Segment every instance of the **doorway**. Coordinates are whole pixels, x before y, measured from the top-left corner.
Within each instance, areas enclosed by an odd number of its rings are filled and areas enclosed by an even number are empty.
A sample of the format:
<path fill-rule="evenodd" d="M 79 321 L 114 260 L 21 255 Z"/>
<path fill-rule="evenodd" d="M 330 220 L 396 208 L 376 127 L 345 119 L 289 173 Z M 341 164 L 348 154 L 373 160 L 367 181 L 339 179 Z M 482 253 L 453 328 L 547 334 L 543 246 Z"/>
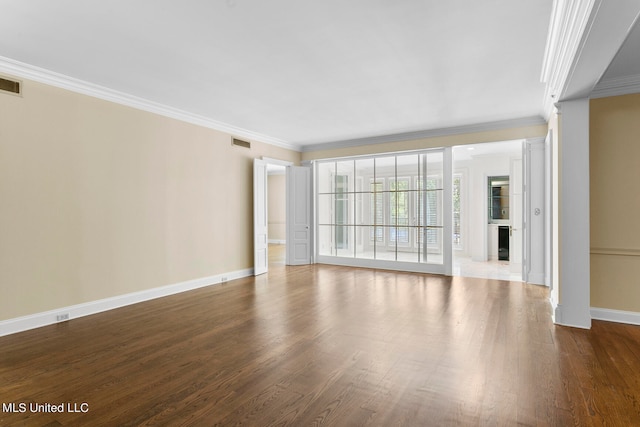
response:
<path fill-rule="evenodd" d="M 286 255 L 286 167 L 283 165 L 268 163 L 267 166 L 267 218 L 268 228 L 267 232 L 268 242 L 268 258 L 269 268 L 285 265 Z"/>
<path fill-rule="evenodd" d="M 285 244 L 286 248 L 281 248 L 285 254 L 284 264 L 289 265 L 300 265 L 312 263 L 312 237 L 311 233 L 312 209 L 311 199 L 312 183 L 311 166 L 295 166 L 290 162 L 262 157 L 262 159 L 254 159 L 253 170 L 253 178 L 254 268 L 253 274 L 257 276 L 269 272 L 269 244 Z M 277 197 L 283 198 L 286 207 L 284 218 L 272 223 L 271 236 L 269 230 L 269 200 Z M 269 192 L 269 185 L 268 170 L 270 166 L 274 171 L 281 171 L 281 167 L 285 167 L 284 180 L 286 184 L 283 192 L 281 187 Z M 286 230 L 282 240 L 282 234 L 274 234 L 278 228 Z M 275 262 L 281 262 L 280 258 L 276 257 Z M 281 203 L 271 203 L 281 207 Z"/>
<path fill-rule="evenodd" d="M 268 272 L 270 264 L 275 255 L 274 262 L 279 262 L 276 250 L 274 254 L 269 249 L 270 244 L 286 243 L 286 209 L 280 209 L 280 199 L 286 205 L 288 201 L 289 191 L 285 184 L 284 190 L 279 184 L 287 180 L 287 167 L 291 167 L 293 163 L 264 157 L 260 159 L 253 159 L 253 201 L 254 249 L 254 275 L 259 275 Z M 273 205 L 274 210 L 270 216 L 269 205 Z M 280 176 L 283 177 L 270 179 L 269 176 Z"/>
<path fill-rule="evenodd" d="M 510 141 L 457 146 L 453 148 L 453 203 L 454 219 L 453 275 L 460 276 L 515 281 L 523 281 L 522 237 L 523 211 L 522 207 L 523 197 L 523 140 Z"/>

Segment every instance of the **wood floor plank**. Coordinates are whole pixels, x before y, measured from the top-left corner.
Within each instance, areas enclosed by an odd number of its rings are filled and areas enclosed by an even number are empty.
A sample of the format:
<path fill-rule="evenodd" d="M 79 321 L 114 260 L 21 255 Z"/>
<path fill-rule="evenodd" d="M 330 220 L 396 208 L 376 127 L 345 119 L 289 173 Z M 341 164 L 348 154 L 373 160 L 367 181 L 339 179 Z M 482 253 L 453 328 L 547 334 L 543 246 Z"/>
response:
<path fill-rule="evenodd" d="M 329 426 L 452 425 L 520 425 L 541 426 L 640 425 L 640 327 L 595 321 L 590 331 L 553 326 L 546 288 L 505 281 L 440 276 L 321 265 L 293 267 L 276 264 L 266 275 L 238 280 L 0 338 L 0 403 L 89 403 L 88 413 L 0 413 L 0 426 L 87 425 L 166 425 Z"/>

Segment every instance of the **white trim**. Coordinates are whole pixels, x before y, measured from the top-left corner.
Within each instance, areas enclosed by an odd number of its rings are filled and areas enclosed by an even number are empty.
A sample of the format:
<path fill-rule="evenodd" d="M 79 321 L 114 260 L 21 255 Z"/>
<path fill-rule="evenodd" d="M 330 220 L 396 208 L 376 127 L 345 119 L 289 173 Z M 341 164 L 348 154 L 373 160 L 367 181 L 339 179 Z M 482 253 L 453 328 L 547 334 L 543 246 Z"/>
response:
<path fill-rule="evenodd" d="M 567 311 L 562 305 L 558 304 L 552 310 L 552 318 L 554 323 L 558 325 L 582 329 L 591 329 L 591 316 L 589 316 L 588 325 L 583 321 L 573 322 L 565 320 L 568 318 L 576 318 L 572 313 L 567 313 Z"/>
<path fill-rule="evenodd" d="M 252 276 L 254 269 L 245 269 L 222 274 L 183 282 L 103 299 L 55 309 L 48 311 L 6 320 L 0 322 L 0 336 L 3 336 L 57 323 L 57 315 L 68 314 L 69 320 L 110 310 L 150 300 L 209 286 L 227 282 L 227 281 Z"/>
<path fill-rule="evenodd" d="M 551 116 L 554 104 L 561 99 L 572 67 L 583 39 L 591 13 L 595 4 L 595 0 L 554 0 L 547 41 L 543 62 L 541 81 L 546 84 L 545 92 L 543 100 L 544 116 L 547 120 Z"/>
<path fill-rule="evenodd" d="M 551 307 L 552 315 L 551 315 L 553 323 L 556 324 L 561 324 L 562 316 L 562 311 L 560 306 L 554 298 L 553 293 L 549 298 L 549 302 Z"/>
<path fill-rule="evenodd" d="M 446 268 L 444 264 L 433 264 L 376 259 L 370 259 L 360 258 L 319 255 L 316 259 L 316 263 L 323 264 L 356 267 L 397 271 L 433 274 L 446 275 Z"/>
<path fill-rule="evenodd" d="M 241 128 L 182 110 L 141 98 L 48 70 L 0 56 L 0 72 L 6 73 L 20 77 L 112 102 L 145 111 L 223 132 L 239 137 L 254 140 L 295 151 L 301 151 L 301 146 Z"/>
<path fill-rule="evenodd" d="M 286 240 L 278 239 L 268 239 L 268 243 L 271 244 L 277 244 L 284 245 L 286 244 Z"/>
<path fill-rule="evenodd" d="M 553 181 L 552 177 L 553 171 L 553 164 L 552 160 L 553 152 L 552 148 L 553 138 L 553 133 L 550 128 L 544 141 L 545 147 L 545 191 L 545 201 L 544 199 L 545 208 L 544 212 L 545 218 L 545 238 L 545 279 L 544 283 L 550 288 L 550 293 L 553 294 L 554 292 L 552 280 L 553 250 L 553 205 L 555 202 L 553 196 Z"/>
<path fill-rule="evenodd" d="M 544 286 L 548 286 L 546 281 L 545 283 L 545 275 L 542 273 L 534 273 L 532 274 L 529 272 L 527 280 L 524 282 L 531 284 L 539 285 Z"/>
<path fill-rule="evenodd" d="M 280 166 L 284 166 L 284 167 L 293 165 L 294 163 L 290 161 L 282 160 L 268 157 L 262 156 L 262 160 L 266 161 L 269 164 Z"/>
<path fill-rule="evenodd" d="M 590 96 L 592 99 L 636 93 L 640 93 L 640 74 L 628 76 L 600 81 L 595 87 Z"/>
<path fill-rule="evenodd" d="M 267 163 L 267 176 L 280 175 L 286 175 L 286 167 L 293 165 L 293 162 L 271 158 L 262 156 L 262 160 Z"/>
<path fill-rule="evenodd" d="M 453 127 L 409 132 L 346 140 L 311 144 L 302 146 L 300 151 L 305 152 L 352 147 L 393 142 L 405 141 L 444 136 L 508 129 L 529 126 L 543 125 L 547 124 L 546 120 L 540 116 L 529 117 L 491 122 Z"/>
<path fill-rule="evenodd" d="M 640 325 L 640 312 L 635 312 L 625 311 L 591 307 L 591 311 L 590 309 L 592 319 L 637 325 Z"/>

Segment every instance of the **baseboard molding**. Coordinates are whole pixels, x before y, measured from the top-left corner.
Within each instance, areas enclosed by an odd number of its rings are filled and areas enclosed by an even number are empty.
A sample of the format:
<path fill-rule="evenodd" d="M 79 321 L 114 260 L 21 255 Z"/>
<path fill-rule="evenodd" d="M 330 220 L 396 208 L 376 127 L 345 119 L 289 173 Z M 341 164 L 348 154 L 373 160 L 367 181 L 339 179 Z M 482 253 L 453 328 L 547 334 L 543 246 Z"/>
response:
<path fill-rule="evenodd" d="M 549 298 L 549 302 L 551 306 L 552 312 L 552 321 L 556 324 L 560 324 L 561 322 L 561 316 L 562 312 L 561 308 L 557 302 L 554 298 L 552 294 Z"/>
<path fill-rule="evenodd" d="M 545 276 L 544 274 L 540 274 L 530 273 L 528 279 L 527 283 L 538 285 L 547 286 L 547 282 L 545 282 Z"/>
<path fill-rule="evenodd" d="M 607 309 L 592 307 L 590 311 L 592 319 L 599 320 L 630 324 L 635 325 L 640 325 L 640 312 L 635 312 Z"/>
<path fill-rule="evenodd" d="M 0 337 L 36 328 L 58 323 L 58 316 L 66 314 L 69 320 L 110 310 L 154 299 L 221 283 L 253 275 L 253 269 L 251 268 L 208 277 L 191 280 L 179 283 L 141 291 L 65 307 L 21 317 L 0 321 Z"/>
<path fill-rule="evenodd" d="M 284 245 L 286 244 L 286 240 L 273 239 L 269 239 L 268 242 L 270 244 L 277 244 Z"/>
<path fill-rule="evenodd" d="M 552 301 L 552 316 L 554 323 L 558 325 L 582 329 L 590 329 L 592 319 L 590 313 L 576 313 L 576 310 L 571 311 L 572 307 L 570 305 L 568 309 L 561 304 L 555 304 L 555 308 Z"/>

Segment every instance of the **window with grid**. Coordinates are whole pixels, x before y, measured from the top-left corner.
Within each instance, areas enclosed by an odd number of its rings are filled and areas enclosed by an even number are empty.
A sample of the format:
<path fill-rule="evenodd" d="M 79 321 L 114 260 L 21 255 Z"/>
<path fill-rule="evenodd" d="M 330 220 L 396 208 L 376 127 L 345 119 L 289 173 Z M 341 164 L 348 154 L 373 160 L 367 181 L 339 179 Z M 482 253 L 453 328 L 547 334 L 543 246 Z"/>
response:
<path fill-rule="evenodd" d="M 410 178 L 392 178 L 389 182 L 389 215 L 390 219 L 389 240 L 392 243 L 397 242 L 401 244 L 409 244 L 409 214 L 410 216 L 409 202 Z"/>
<path fill-rule="evenodd" d="M 442 192 L 439 177 L 427 177 L 424 179 L 417 179 L 416 184 L 417 192 L 416 215 L 420 224 L 425 227 L 422 233 L 417 233 L 416 242 L 419 246 L 423 244 L 423 236 L 426 236 L 426 245 L 435 247 L 439 245 L 439 237 L 440 221 L 442 206 L 441 198 Z"/>
<path fill-rule="evenodd" d="M 382 243 L 384 240 L 384 228 L 380 226 L 385 224 L 384 217 L 384 179 L 370 181 L 370 195 L 371 199 L 370 208 L 370 217 L 375 225 L 379 226 L 370 228 L 370 240 Z"/>
<path fill-rule="evenodd" d="M 443 264 L 443 150 L 428 150 L 423 152 L 397 155 L 380 155 L 360 158 L 319 161 L 317 168 L 317 246 L 319 255 L 436 264 Z"/>

